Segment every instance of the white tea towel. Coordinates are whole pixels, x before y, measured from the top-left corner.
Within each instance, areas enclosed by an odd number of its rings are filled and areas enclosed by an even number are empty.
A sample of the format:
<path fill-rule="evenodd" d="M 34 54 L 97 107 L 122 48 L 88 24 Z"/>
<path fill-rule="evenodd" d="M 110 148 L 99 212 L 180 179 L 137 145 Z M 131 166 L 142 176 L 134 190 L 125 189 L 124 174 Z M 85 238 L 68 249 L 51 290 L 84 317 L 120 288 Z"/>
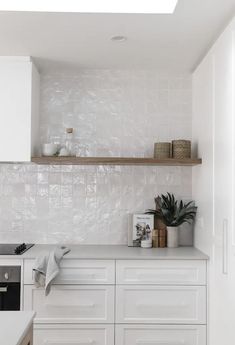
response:
<path fill-rule="evenodd" d="M 70 252 L 70 249 L 66 247 L 62 246 L 63 247 L 58 247 L 54 250 L 52 251 L 48 254 L 37 258 L 33 269 L 34 273 L 34 283 L 36 287 L 45 287 L 45 293 L 46 297 L 49 294 L 51 286 L 52 281 L 55 279 L 59 272 L 60 267 L 60 263 L 63 258 L 63 256 L 69 252 Z"/>
<path fill-rule="evenodd" d="M 48 259 L 48 255 L 44 255 L 37 258 L 35 261 L 33 269 L 34 273 L 34 285 L 37 287 L 43 287 L 45 286 L 45 282 L 46 276 Z"/>

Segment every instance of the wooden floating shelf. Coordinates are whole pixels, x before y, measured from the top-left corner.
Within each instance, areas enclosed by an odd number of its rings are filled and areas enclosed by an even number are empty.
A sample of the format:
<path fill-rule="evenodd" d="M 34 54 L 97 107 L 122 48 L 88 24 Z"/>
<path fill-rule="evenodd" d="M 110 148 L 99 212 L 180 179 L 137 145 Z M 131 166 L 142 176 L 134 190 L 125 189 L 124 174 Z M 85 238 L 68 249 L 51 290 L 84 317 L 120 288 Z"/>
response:
<path fill-rule="evenodd" d="M 126 165 L 149 166 L 193 166 L 197 165 L 202 164 L 202 159 L 176 159 L 172 158 L 164 159 L 146 158 L 120 157 L 70 157 L 72 156 L 66 157 L 57 157 L 53 156 L 49 157 L 43 157 L 32 157 L 31 161 L 36 164 L 53 165 Z"/>

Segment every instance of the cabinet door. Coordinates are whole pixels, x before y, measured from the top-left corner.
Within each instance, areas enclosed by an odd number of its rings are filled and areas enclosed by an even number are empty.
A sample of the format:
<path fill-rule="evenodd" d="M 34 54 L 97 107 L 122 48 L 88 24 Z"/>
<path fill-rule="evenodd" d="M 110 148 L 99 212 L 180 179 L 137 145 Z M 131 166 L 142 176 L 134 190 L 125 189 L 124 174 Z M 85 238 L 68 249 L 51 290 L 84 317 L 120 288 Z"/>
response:
<path fill-rule="evenodd" d="M 114 325 L 50 325 L 35 325 L 34 330 L 34 345 L 114 345 Z"/>
<path fill-rule="evenodd" d="M 222 34 L 194 74 L 194 85 L 193 94 L 194 102 L 193 125 L 194 139 L 199 145 L 199 152 L 203 157 L 203 164 L 201 168 L 193 168 L 193 196 L 198 206 L 198 214 L 195 231 L 195 243 L 197 247 L 205 252 L 210 256 L 208 274 L 209 272 L 209 345 L 232 344 L 234 336 L 234 326 L 235 304 L 234 294 L 235 288 L 235 279 L 233 247 L 232 235 L 235 231 L 234 223 L 235 177 L 234 161 L 235 157 L 235 56 L 235 21 L 233 21 Z"/>
<path fill-rule="evenodd" d="M 35 323 L 46 323 L 44 322 L 59 323 L 114 323 L 114 286 L 90 285 L 53 285 L 50 294 L 46 297 L 44 289 L 36 288 L 31 285 L 24 285 L 24 310 L 34 310 L 36 313 Z"/>
<path fill-rule="evenodd" d="M 14 58 L 0 57 L 0 119 L 1 123 L 0 130 L 0 161 L 9 162 L 16 161 L 18 162 L 31 161 L 31 154 L 37 145 L 38 133 L 38 109 L 39 87 L 39 75 L 29 58 L 18 57 Z"/>
<path fill-rule="evenodd" d="M 155 325 L 116 325 L 115 332 L 115 345 L 169 345 L 179 345 L 183 344 L 192 345 L 206 345 L 206 326 L 185 326 Z"/>
<path fill-rule="evenodd" d="M 116 323 L 144 323 L 173 324 L 206 324 L 206 288 L 202 286 L 170 286 L 132 285 L 119 285 L 116 289 Z"/>
<path fill-rule="evenodd" d="M 219 39 L 214 48 L 214 149 L 214 227 L 213 264 L 211 267 L 211 280 L 210 284 L 211 288 L 210 295 L 211 301 L 210 305 L 211 335 L 211 344 L 215 345 L 231 343 L 232 336 L 234 329 L 233 325 L 234 321 L 233 299 L 234 293 L 231 294 L 230 288 L 232 288 L 231 271 L 231 257 L 233 222 L 233 193 L 234 175 L 233 166 L 234 162 L 233 143 L 234 132 L 233 131 L 234 117 L 233 100 L 235 96 L 235 92 L 233 82 L 234 65 L 233 46 L 233 34 L 230 27 Z"/>

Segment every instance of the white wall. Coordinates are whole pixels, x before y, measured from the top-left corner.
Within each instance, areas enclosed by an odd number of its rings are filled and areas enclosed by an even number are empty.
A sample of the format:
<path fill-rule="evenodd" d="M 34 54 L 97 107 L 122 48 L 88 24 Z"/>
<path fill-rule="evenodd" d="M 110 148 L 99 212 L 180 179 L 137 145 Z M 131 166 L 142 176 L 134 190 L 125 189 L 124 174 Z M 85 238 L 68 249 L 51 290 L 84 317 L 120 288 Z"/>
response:
<path fill-rule="evenodd" d="M 127 243 L 127 213 L 138 212 L 154 206 L 154 198 L 158 193 L 172 192 L 181 197 L 191 198 L 191 168 L 179 167 L 122 167 L 56 166 L 27 165 L 0 165 L 0 242 L 23 241 L 41 243 L 69 242 L 78 243 L 106 243 L 123 244 Z M 162 74 L 152 71 L 135 71 L 86 70 L 75 73 L 71 71 L 55 72 L 41 76 L 41 142 L 50 141 L 64 143 L 65 127 L 75 127 L 75 145 L 80 155 L 153 156 L 153 142 L 180 138 L 191 139 L 191 76 Z"/>
<path fill-rule="evenodd" d="M 193 197 L 198 207 L 195 229 L 195 246 L 200 249 L 211 257 L 212 257 L 212 245 L 213 241 L 214 217 L 213 210 L 214 190 L 213 192 L 214 180 L 213 162 L 214 156 L 213 142 L 214 132 L 214 114 L 213 103 L 214 99 L 213 88 L 213 57 L 210 53 L 203 61 L 197 69 L 193 76 L 193 117 L 192 121 L 193 135 L 193 145 L 197 155 L 203 159 L 203 164 L 199 167 L 194 167 L 192 175 L 192 185 Z"/>

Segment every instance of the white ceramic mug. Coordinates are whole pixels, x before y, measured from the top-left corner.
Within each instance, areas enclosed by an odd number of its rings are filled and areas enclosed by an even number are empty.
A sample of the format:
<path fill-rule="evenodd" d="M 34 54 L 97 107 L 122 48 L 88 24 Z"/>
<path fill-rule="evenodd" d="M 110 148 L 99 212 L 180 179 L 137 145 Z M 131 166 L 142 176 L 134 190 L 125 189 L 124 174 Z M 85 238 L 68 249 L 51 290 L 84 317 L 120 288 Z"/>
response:
<path fill-rule="evenodd" d="M 56 154 L 58 150 L 58 144 L 50 143 L 46 143 L 42 145 L 42 152 L 43 156 L 52 156 Z"/>

